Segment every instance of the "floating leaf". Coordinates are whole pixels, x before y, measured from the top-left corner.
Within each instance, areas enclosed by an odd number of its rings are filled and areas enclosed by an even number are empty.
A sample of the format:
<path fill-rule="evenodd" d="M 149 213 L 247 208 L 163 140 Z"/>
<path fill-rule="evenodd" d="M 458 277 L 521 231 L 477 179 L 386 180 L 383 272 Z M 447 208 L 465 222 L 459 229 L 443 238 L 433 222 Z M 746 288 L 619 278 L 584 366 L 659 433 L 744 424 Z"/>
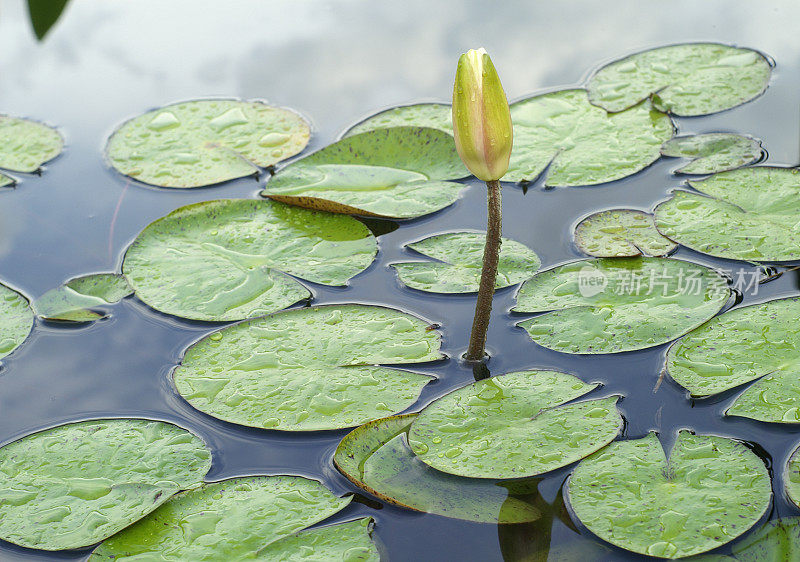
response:
<path fill-rule="evenodd" d="M 452 109 L 449 104 L 435 103 L 422 103 L 396 107 L 377 113 L 358 123 L 344 132 L 342 138 L 376 129 L 403 126 L 426 127 L 438 129 L 452 135 L 453 131 L 452 122 Z"/>
<path fill-rule="evenodd" d="M 273 544 L 338 512 L 350 503 L 351 498 L 338 498 L 318 482 L 295 476 L 255 476 L 232 479 L 206 484 L 198 488 L 179 494 L 147 517 L 102 543 L 92 554 L 89 561 L 116 560 L 138 557 L 163 561 L 238 560 L 270 559 L 259 555 Z"/>
<path fill-rule="evenodd" d="M 533 181 L 547 169 L 546 186 L 575 186 L 601 184 L 626 177 L 643 169 L 659 158 L 661 144 L 673 136 L 674 128 L 669 116 L 653 110 L 649 102 L 643 102 L 619 114 L 610 115 L 604 110 L 590 104 L 585 89 L 570 89 L 536 96 L 511 104 L 511 112 L 514 129 L 514 143 L 508 172 L 502 179 L 506 181 Z"/>
<path fill-rule="evenodd" d="M 763 153 L 760 141 L 749 137 L 734 134 L 716 133 L 677 137 L 664 143 L 661 148 L 661 154 L 665 156 L 691 158 L 692 162 L 676 170 L 677 173 L 692 174 L 709 174 L 736 169 L 757 161 L 761 158 Z"/>
<path fill-rule="evenodd" d="M 514 311 L 543 314 L 519 323 L 539 345 L 562 352 L 584 354 L 615 353 L 657 346 L 675 339 L 700 325 L 713 316 L 724 306 L 730 295 L 726 280 L 715 271 L 703 266 L 679 260 L 652 258 L 602 258 L 573 262 L 541 272 L 520 286 Z"/>
<path fill-rule="evenodd" d="M 479 286 L 482 267 L 485 242 L 485 234 L 472 232 L 453 232 L 433 236 L 407 245 L 409 248 L 439 262 L 407 262 L 390 264 L 396 270 L 401 281 L 409 287 L 423 291 L 442 293 L 459 293 L 476 292 Z M 539 268 L 541 262 L 534 252 L 521 243 L 503 238 L 495 287 L 500 288 L 519 283 L 531 277 Z"/>
<path fill-rule="evenodd" d="M 766 522 L 765 525 L 733 545 L 734 560 L 742 562 L 783 562 L 800 560 L 800 517 L 789 517 Z"/>
<path fill-rule="evenodd" d="M 350 217 L 311 211 L 268 201 L 243 199 L 207 201 L 183 207 L 152 223 L 142 231 L 127 252 L 123 264 L 123 272 L 141 300 L 161 312 L 191 319 L 213 321 L 237 320 L 278 311 L 310 296 L 310 292 L 290 275 L 325 285 L 340 286 L 370 265 L 377 251 L 377 242 L 366 226 Z"/>
<path fill-rule="evenodd" d="M 680 431 L 668 460 L 656 435 L 652 433 L 641 439 L 615 442 L 581 462 L 568 480 L 568 497 L 574 513 L 587 528 L 602 539 L 627 550 L 661 558 L 679 558 L 708 551 L 732 540 L 756 524 L 769 507 L 772 493 L 769 474 L 762 460 L 742 443 L 729 439 Z"/>
<path fill-rule="evenodd" d="M 227 327 L 200 340 L 187 350 L 181 366 L 175 370 L 174 379 L 179 393 L 194 407 L 216 418 L 247 426 L 290 431 L 328 430 L 354 426 L 405 409 L 413 404 L 431 377 L 408 371 L 383 367 L 376 365 L 421 363 L 440 359 L 440 334 L 419 318 L 393 309 L 363 305 L 332 305 L 291 310 Z"/>
<path fill-rule="evenodd" d="M 0 283 L 0 358 L 7 356 L 26 340 L 33 327 L 34 321 L 34 315 L 27 300 L 23 295 Z"/>
<path fill-rule="evenodd" d="M 791 455 L 788 461 L 783 475 L 784 479 L 786 493 L 790 500 L 800 508 L 800 446 L 791 453 Z"/>
<path fill-rule="evenodd" d="M 178 491 L 200 485 L 211 464 L 211 454 L 202 441 L 188 431 L 167 423 L 138 419 L 91 420 L 64 425 L 30 435 L 0 448 L 0 538 L 25 547 L 49 550 L 73 549 L 94 544 L 119 531 L 154 510 Z"/>
<path fill-rule="evenodd" d="M 122 275 L 107 273 L 98 273 L 75 278 L 56 288 L 47 292 L 33 303 L 33 307 L 38 317 L 48 320 L 74 322 L 89 322 L 106 317 L 106 314 L 93 309 L 118 302 L 133 292 L 125 279 Z"/>
<path fill-rule="evenodd" d="M 276 541 L 259 551 L 259 557 L 263 560 L 286 562 L 306 562 L 310 560 L 317 560 L 321 562 L 339 560 L 346 562 L 379 562 L 381 558 L 377 548 L 371 539 L 372 518 L 368 517 L 349 522 L 301 531 L 292 536 Z"/>
<path fill-rule="evenodd" d="M 654 224 L 653 216 L 641 211 L 626 209 L 614 209 L 595 213 L 583 219 L 575 228 L 575 242 L 579 249 L 585 253 L 597 257 L 633 257 L 642 255 L 651 256 L 665 256 L 674 250 L 678 245 L 660 234 Z"/>
<path fill-rule="evenodd" d="M 4 115 L 0 115 L 0 168 L 7 170 L 19 172 L 36 172 L 42 164 L 56 157 L 63 150 L 63 138 L 55 129 L 38 122 Z"/>
<path fill-rule="evenodd" d="M 656 48 L 631 55 L 603 67 L 591 77 L 588 87 L 591 102 L 609 111 L 616 112 L 627 109 L 652 95 L 655 108 L 681 116 L 705 115 L 729 109 L 755 98 L 765 90 L 770 78 L 771 66 L 764 56 L 753 50 L 712 43 L 689 43 Z"/>
<path fill-rule="evenodd" d="M 408 428 L 417 415 L 408 414 L 375 420 L 360 426 L 343 438 L 336 450 L 334 461 L 337 467 L 355 484 L 375 496 L 392 504 L 415 510 L 453 518 L 479 522 L 507 524 L 534 521 L 541 515 L 535 507 L 520 499 L 510 496 L 506 489 L 490 482 L 453 476 L 432 469 L 415 457 L 408 445 L 406 437 Z"/>
<path fill-rule="evenodd" d="M 565 404 L 597 388 L 598 384 L 586 384 L 576 377 L 556 371 L 522 371 L 482 380 L 456 390 L 438 399 L 423 409 L 410 428 L 408 439 L 413 451 L 423 462 L 440 471 L 472 478 L 523 478 L 547 472 L 570 464 L 601 448 L 615 438 L 622 426 L 622 419 L 616 408 L 617 396 Z"/>
<path fill-rule="evenodd" d="M 309 208 L 333 212 L 397 218 L 413 218 L 439 210 L 453 203 L 464 186 L 459 183 L 444 181 L 466 177 L 468 173 L 458 155 L 452 135 L 439 130 L 421 127 L 394 127 L 385 129 L 378 129 L 347 137 L 283 168 L 268 183 L 260 195 L 279 201 Z"/>
<path fill-rule="evenodd" d="M 310 134 L 309 124 L 301 116 L 289 109 L 270 106 L 262 102 L 219 99 L 209 99 L 172 104 L 146 113 L 126 122 L 109 138 L 106 150 L 109 162 L 117 171 L 144 183 L 165 187 L 186 188 L 210 185 L 258 173 L 260 167 L 271 166 L 301 152 L 308 142 Z"/>
<path fill-rule="evenodd" d="M 2 173 L 0 173 L 0 188 L 14 185 L 16 183 L 14 179 Z"/>
<path fill-rule="evenodd" d="M 751 261 L 791 261 L 800 259 L 800 234 L 795 230 L 800 212 L 800 175 L 797 169 L 762 166 L 746 168 L 720 173 L 705 179 L 688 182 L 701 194 L 685 191 L 675 191 L 670 199 L 659 204 L 655 210 L 656 227 L 667 237 L 694 250 L 717 257 Z"/>

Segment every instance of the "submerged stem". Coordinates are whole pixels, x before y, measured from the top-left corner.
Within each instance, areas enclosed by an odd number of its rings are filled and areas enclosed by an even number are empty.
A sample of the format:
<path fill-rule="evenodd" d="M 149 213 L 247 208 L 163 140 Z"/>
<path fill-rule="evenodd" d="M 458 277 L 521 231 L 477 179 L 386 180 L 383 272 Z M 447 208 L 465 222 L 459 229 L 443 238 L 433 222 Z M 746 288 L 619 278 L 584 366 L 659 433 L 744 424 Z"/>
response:
<path fill-rule="evenodd" d="M 466 356 L 466 360 L 475 361 L 482 360 L 485 354 L 484 350 L 490 318 L 493 296 L 495 287 L 501 242 L 501 222 L 502 218 L 500 185 L 497 180 L 486 182 L 487 189 L 488 223 L 487 227 L 482 270 L 469 346 Z"/>

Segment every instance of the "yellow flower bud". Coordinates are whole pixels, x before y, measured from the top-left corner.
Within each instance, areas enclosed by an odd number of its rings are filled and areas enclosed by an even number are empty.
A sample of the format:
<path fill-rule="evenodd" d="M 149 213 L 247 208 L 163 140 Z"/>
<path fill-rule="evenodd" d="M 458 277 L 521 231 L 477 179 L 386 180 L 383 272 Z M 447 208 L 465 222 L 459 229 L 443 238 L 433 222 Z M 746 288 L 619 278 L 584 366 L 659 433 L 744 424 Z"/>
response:
<path fill-rule="evenodd" d="M 508 102 L 495 68 L 485 50 L 481 48 L 461 55 L 457 69 L 453 94 L 452 117 L 456 147 L 461 158 L 467 167 L 475 176 L 484 181 L 499 180 L 507 171 L 512 148 L 513 130 Z"/>

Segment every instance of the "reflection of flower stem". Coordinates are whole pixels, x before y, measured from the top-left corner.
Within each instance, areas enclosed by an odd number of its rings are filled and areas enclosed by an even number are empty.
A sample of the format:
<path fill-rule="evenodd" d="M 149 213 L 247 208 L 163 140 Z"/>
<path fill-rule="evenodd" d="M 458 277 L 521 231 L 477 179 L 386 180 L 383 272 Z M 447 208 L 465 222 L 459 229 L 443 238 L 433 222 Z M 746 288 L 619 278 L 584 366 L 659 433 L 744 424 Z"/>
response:
<path fill-rule="evenodd" d="M 484 350 L 490 318 L 493 296 L 495 287 L 501 242 L 501 221 L 502 217 L 500 183 L 496 180 L 486 182 L 487 189 L 488 220 L 482 270 L 476 306 L 469 347 L 465 359 L 472 361 L 482 360 L 485 354 Z"/>

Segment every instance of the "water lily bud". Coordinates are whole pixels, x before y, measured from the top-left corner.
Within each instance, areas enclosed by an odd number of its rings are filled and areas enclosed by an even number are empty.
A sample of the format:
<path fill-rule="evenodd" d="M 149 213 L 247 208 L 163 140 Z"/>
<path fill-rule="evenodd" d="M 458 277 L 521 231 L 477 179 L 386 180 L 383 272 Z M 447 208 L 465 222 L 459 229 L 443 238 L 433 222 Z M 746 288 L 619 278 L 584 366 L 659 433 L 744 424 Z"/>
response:
<path fill-rule="evenodd" d="M 508 102 L 495 68 L 485 50 L 481 48 L 461 55 L 457 69 L 453 95 L 452 118 L 456 147 L 461 158 L 467 167 L 475 176 L 484 181 L 499 180 L 507 171 L 512 148 L 513 130 Z"/>

